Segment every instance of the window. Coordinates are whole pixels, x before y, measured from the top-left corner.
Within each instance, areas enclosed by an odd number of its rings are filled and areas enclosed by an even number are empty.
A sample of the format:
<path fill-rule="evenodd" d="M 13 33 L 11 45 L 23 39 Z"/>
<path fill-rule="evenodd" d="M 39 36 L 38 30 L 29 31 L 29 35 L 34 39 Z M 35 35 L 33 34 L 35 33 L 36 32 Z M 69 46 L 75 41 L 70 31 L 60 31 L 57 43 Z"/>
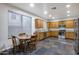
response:
<path fill-rule="evenodd" d="M 29 35 L 31 35 L 32 31 L 32 17 L 26 16 L 20 14 L 14 13 L 16 12 L 9 11 L 8 13 L 9 17 L 8 26 L 8 34 L 10 38 L 12 34 L 13 35 L 17 35 L 16 36 L 21 32 L 24 32 Z"/>
<path fill-rule="evenodd" d="M 32 18 L 28 16 L 22 16 L 22 22 L 23 32 L 24 32 L 29 35 L 31 35 L 32 31 Z"/>

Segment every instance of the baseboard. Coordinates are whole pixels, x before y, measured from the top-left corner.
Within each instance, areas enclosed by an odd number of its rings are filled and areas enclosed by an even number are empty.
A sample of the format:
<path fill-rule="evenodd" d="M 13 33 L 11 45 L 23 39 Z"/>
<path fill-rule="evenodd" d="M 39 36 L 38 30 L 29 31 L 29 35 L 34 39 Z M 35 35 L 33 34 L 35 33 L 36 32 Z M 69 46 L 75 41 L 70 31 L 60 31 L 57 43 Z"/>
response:
<path fill-rule="evenodd" d="M 49 36 L 52 37 L 58 38 L 58 36 Z"/>
<path fill-rule="evenodd" d="M 73 40 L 75 39 L 68 38 L 64 38 L 69 40 Z"/>

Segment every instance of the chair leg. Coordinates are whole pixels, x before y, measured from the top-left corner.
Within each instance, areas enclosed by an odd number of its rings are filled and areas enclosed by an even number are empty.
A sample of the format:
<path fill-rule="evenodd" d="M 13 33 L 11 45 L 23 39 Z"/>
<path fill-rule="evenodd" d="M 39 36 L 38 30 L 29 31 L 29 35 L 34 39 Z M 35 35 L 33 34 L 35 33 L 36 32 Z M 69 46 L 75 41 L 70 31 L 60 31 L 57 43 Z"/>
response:
<path fill-rule="evenodd" d="M 30 52 L 34 51 L 36 49 L 36 45 L 34 44 L 28 47 L 30 47 Z"/>
<path fill-rule="evenodd" d="M 15 46 L 12 51 L 14 53 L 12 54 L 16 54 L 19 50 L 19 47 L 17 46 Z"/>
<path fill-rule="evenodd" d="M 13 48 L 12 51 L 12 52 L 15 56 L 16 53 L 15 48 Z"/>

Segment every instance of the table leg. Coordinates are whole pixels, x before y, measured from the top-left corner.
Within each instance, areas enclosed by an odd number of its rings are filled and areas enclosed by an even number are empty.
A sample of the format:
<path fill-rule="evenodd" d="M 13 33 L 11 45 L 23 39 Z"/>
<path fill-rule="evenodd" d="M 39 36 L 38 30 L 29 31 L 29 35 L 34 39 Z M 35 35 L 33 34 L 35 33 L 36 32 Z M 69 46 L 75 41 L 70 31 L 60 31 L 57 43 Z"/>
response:
<path fill-rule="evenodd" d="M 24 44 L 25 45 L 24 48 L 24 52 L 26 52 L 26 40 Z"/>

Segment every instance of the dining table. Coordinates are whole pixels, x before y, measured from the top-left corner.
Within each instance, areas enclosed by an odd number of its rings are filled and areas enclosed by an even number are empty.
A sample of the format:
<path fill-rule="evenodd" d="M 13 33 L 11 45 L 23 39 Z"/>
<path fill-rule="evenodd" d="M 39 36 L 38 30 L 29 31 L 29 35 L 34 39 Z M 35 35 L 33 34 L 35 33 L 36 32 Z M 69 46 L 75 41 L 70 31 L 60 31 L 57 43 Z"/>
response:
<path fill-rule="evenodd" d="M 18 38 L 20 42 L 20 44 L 24 44 L 24 51 L 26 52 L 27 47 L 25 46 L 28 45 L 29 41 L 30 43 L 31 37 L 32 36 L 20 35 L 22 36 L 18 36 Z"/>

